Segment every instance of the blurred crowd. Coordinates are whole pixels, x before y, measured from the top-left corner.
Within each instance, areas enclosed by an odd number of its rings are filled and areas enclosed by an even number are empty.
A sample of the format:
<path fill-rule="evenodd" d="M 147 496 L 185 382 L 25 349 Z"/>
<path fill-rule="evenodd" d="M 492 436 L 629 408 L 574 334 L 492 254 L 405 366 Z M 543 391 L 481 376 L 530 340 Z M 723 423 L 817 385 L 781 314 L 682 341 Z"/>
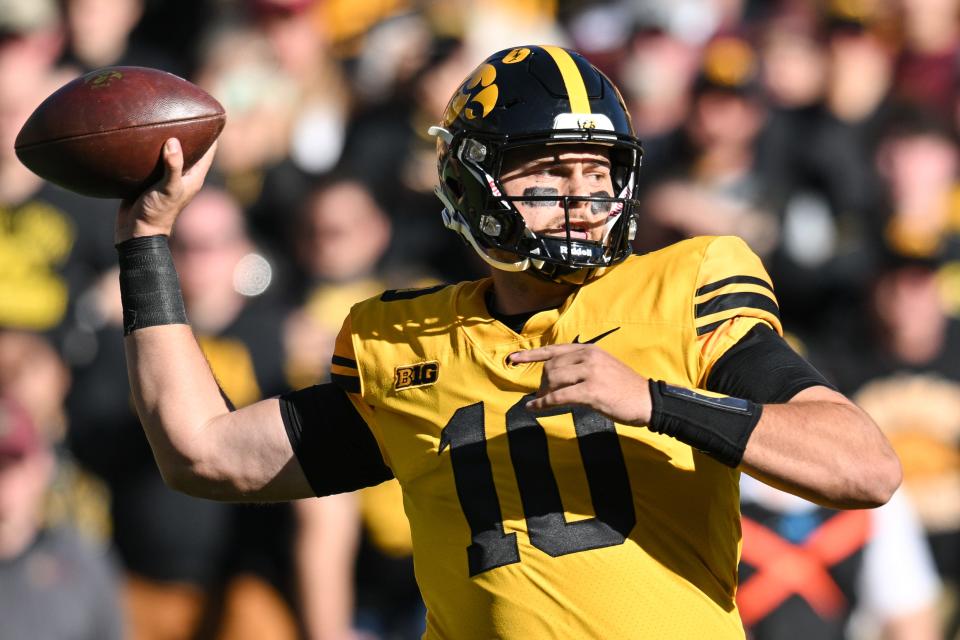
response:
<path fill-rule="evenodd" d="M 17 162 L 13 139 L 40 100 L 80 73 L 110 65 L 164 68 L 194 81 L 219 99 L 229 114 L 210 179 L 178 221 L 171 243 L 191 324 L 225 393 L 238 406 L 327 379 L 334 338 L 351 303 L 388 289 L 483 277 L 485 270 L 474 253 L 441 226 L 434 142 L 426 135 L 455 88 L 488 53 L 516 44 L 556 43 L 580 50 L 620 85 L 645 151 L 637 251 L 650 251 L 694 234 L 739 234 L 762 257 L 774 280 L 788 337 L 838 388 L 864 406 L 890 438 L 904 462 L 905 485 L 890 504 L 876 511 L 836 512 L 743 480 L 744 546 L 738 602 L 750 638 L 960 638 L 960 37 L 960 0 L 59 0 L 0 0 L 0 639 L 417 639 L 424 626 L 399 487 L 391 482 L 360 493 L 280 505 L 228 505 L 191 498 L 164 487 L 134 412 L 126 378 L 112 228 L 117 202 L 84 198 L 44 182 Z"/>

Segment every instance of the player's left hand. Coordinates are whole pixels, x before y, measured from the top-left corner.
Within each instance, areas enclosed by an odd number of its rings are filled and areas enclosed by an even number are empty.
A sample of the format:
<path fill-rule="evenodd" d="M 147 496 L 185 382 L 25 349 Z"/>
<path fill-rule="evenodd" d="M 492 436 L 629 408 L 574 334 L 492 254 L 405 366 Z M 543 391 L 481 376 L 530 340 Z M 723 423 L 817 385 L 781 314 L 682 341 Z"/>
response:
<path fill-rule="evenodd" d="M 647 379 L 598 346 L 590 344 L 559 344 L 512 353 L 509 357 L 512 364 L 543 362 L 543 372 L 537 397 L 526 405 L 528 409 L 536 411 L 551 407 L 566 405 L 580 405 L 589 407 L 622 424 L 645 425 L 650 421 L 651 403 Z"/>

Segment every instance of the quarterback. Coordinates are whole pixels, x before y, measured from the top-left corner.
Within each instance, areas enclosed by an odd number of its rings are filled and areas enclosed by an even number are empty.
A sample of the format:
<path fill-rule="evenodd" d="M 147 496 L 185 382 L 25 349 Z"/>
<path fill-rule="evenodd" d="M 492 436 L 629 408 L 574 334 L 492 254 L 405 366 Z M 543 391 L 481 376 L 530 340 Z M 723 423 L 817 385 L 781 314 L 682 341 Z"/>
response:
<path fill-rule="evenodd" d="M 186 173 L 176 139 L 165 146 L 166 175 L 159 184 L 119 210 L 117 229 L 128 368 L 138 411 L 165 481 L 184 492 L 217 500 L 277 501 L 350 491 L 397 477 L 412 530 L 417 578 L 428 608 L 426 638 L 743 638 L 735 597 L 740 534 L 738 473 L 837 509 L 872 507 L 887 501 L 902 479 L 898 460 L 872 421 L 785 344 L 772 283 L 757 257 L 734 237 L 697 237 L 646 255 L 631 255 L 631 239 L 639 232 L 635 188 L 642 150 L 615 85 L 579 54 L 559 47 L 530 45 L 496 52 L 458 88 L 436 127 L 440 197 L 445 225 L 463 238 L 491 267 L 488 279 L 426 289 L 389 291 L 354 306 L 343 324 L 332 361 L 332 381 L 232 411 L 201 354 L 186 319 L 166 240 L 177 215 L 201 185 L 214 151 Z"/>

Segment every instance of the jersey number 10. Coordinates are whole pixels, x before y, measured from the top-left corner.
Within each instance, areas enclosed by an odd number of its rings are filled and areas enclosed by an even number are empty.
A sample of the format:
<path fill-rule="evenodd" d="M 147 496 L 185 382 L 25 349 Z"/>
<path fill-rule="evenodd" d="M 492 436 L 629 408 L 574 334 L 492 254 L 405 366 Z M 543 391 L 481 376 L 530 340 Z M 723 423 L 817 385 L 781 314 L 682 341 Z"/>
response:
<path fill-rule="evenodd" d="M 552 557 L 622 544 L 635 524 L 636 518 L 626 466 L 614 423 L 604 415 L 583 407 L 563 407 L 534 414 L 523 406 L 535 396 L 529 393 L 511 407 L 506 414 L 507 437 L 531 544 Z M 491 569 L 520 561 L 516 533 L 506 534 L 486 445 L 484 403 L 479 402 L 458 409 L 441 433 L 440 454 L 449 446 L 455 482 L 460 504 L 471 531 L 471 543 L 467 548 L 469 572 L 473 576 Z M 570 523 L 566 522 L 559 489 L 550 464 L 546 432 L 536 418 L 572 414 L 577 440 L 596 517 Z"/>

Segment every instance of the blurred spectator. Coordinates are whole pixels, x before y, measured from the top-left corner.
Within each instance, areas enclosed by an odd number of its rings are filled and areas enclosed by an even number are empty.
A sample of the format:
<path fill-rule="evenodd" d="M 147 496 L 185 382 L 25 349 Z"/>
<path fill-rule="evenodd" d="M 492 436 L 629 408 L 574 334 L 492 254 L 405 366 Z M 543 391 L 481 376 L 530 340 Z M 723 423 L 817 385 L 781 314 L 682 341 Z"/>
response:
<path fill-rule="evenodd" d="M 61 359 L 50 343 L 39 335 L 22 331 L 0 330 L 0 393 L 15 398 L 29 414 L 33 422 L 51 441 L 59 441 L 65 436 L 67 424 L 63 403 L 71 383 L 69 372 Z"/>
<path fill-rule="evenodd" d="M 295 557 L 297 599 L 305 635 L 310 640 L 370 640 L 367 636 L 355 631 L 355 609 L 354 576 L 360 524 L 356 495 L 344 494 L 295 502 L 297 534 L 292 544 Z M 244 635 L 226 632 L 220 635 L 226 640 L 245 637 L 256 640 L 265 636 L 248 632 Z"/>
<path fill-rule="evenodd" d="M 879 170 L 886 183 L 888 200 L 886 204 L 888 217 L 883 230 L 884 240 L 898 252 L 923 256 L 943 253 L 949 258 L 960 259 L 960 184 L 958 180 L 960 157 L 956 135 L 948 123 L 926 112 L 915 110 L 905 110 L 896 114 L 890 121 L 880 141 L 877 156 Z"/>
<path fill-rule="evenodd" d="M 254 237 L 274 259 L 282 260 L 286 252 L 285 229 L 289 226 L 292 215 L 309 186 L 310 176 L 290 160 L 292 132 L 296 126 L 301 88 L 296 79 L 282 67 L 266 35 L 252 26 L 228 23 L 215 25 L 204 40 L 196 81 L 220 101 L 228 114 L 227 123 L 220 137 L 214 170 L 231 196 L 237 199 L 246 212 Z"/>
<path fill-rule="evenodd" d="M 860 313 L 843 322 L 834 322 L 834 331 L 824 336 L 812 359 L 843 392 L 849 393 L 874 419 L 890 439 L 904 466 L 904 487 L 918 511 L 942 579 L 951 587 L 946 592 L 954 594 L 960 581 L 960 363 L 960 322 L 946 314 L 940 271 L 943 257 L 900 253 L 887 248 L 872 287 Z M 956 623 L 960 609 L 955 597 L 944 608 Z"/>
<path fill-rule="evenodd" d="M 739 234 L 765 256 L 788 328 L 805 336 L 820 365 L 848 393 L 856 392 L 895 442 L 907 472 L 906 488 L 918 509 L 945 583 L 960 589 L 960 419 L 960 331 L 960 269 L 956 261 L 958 146 L 957 0 L 646 0 L 642 2 L 560 3 L 553 0 L 435 2 L 320 0 L 0 0 L 0 326 L 46 332 L 74 369 L 67 418 L 57 399 L 70 385 L 50 345 L 34 333 L 0 332 L 0 396 L 6 384 L 52 438 L 65 429 L 75 453 L 105 477 L 113 490 L 113 535 L 128 567 L 127 595 L 135 637 L 351 637 L 351 608 L 361 631 L 383 637 L 414 637 L 424 622 L 406 548 L 408 531 L 396 485 L 389 483 L 342 501 L 306 501 L 292 509 L 223 507 L 166 493 L 128 401 L 112 234 L 115 203 L 81 198 L 44 183 L 16 161 L 12 142 L 29 113 L 43 98 L 83 69 L 110 64 L 143 64 L 185 72 L 219 98 L 229 113 L 212 180 L 228 192 L 209 188 L 173 239 L 190 318 L 225 391 L 237 404 L 327 378 L 333 337 L 351 303 L 389 288 L 424 285 L 424 273 L 455 281 L 481 273 L 475 256 L 437 226 L 434 141 L 424 132 L 440 118 L 448 95 L 493 41 L 574 42 L 610 73 L 619 75 L 646 153 L 642 179 L 646 206 L 637 249 L 650 249 L 691 234 Z M 54 494 L 86 482 L 61 451 Z M 85 527 L 110 535 L 96 515 L 97 494 L 86 499 Z M 57 497 L 62 520 L 76 522 L 79 500 Z M 918 113 L 900 110 L 898 100 L 920 104 Z M 356 593 L 349 573 L 357 558 Z"/>
<path fill-rule="evenodd" d="M 848 299 L 863 287 L 870 271 L 872 229 L 876 227 L 879 183 L 872 161 L 879 126 L 887 111 L 892 72 L 892 50 L 882 36 L 881 17 L 873 3 L 829 0 L 821 23 L 811 21 L 810 14 L 799 9 L 775 15 L 764 33 L 765 84 L 773 104 L 768 155 L 779 159 L 785 196 L 777 249 L 767 258 L 768 267 L 778 286 L 784 318 L 796 329 L 821 331 L 826 308 L 845 306 Z"/>
<path fill-rule="evenodd" d="M 45 183 L 22 165 L 14 154 L 14 141 L 21 127 L 34 108 L 51 92 L 70 78 L 52 65 L 63 47 L 57 6 L 50 0 L 1 0 L 0 5 L 0 293 L 0 327 L 47 331 L 58 329 L 67 317 L 68 305 L 91 278 L 112 262 L 112 230 L 114 206 L 107 202 L 81 197 Z"/>
<path fill-rule="evenodd" d="M 131 39 L 131 35 L 144 14 L 144 0 L 65 0 L 63 4 L 67 39 L 64 63 L 79 66 L 83 72 L 107 66 L 121 65 L 150 67 L 173 71 L 173 61 L 161 51 L 140 40 Z"/>
<path fill-rule="evenodd" d="M 453 281 L 478 277 L 482 271 L 474 253 L 458 242 L 452 242 L 437 221 L 442 207 L 433 193 L 436 179 L 436 162 L 435 141 L 426 130 L 440 120 L 448 99 L 474 62 L 461 41 L 454 39 L 438 39 L 433 42 L 427 57 L 406 81 L 399 85 L 390 99 L 357 113 L 350 125 L 341 168 L 343 172 L 365 182 L 379 202 L 389 203 L 388 212 L 394 227 L 394 238 L 389 259 L 395 264 L 425 267 L 445 280 Z"/>
<path fill-rule="evenodd" d="M 233 24 L 216 25 L 208 36 L 202 49 L 201 65 L 196 77 L 197 83 L 221 101 L 229 115 L 227 123 L 220 137 L 215 167 L 225 177 L 228 190 L 245 206 L 254 203 L 260 194 L 263 182 L 263 173 L 266 168 L 281 161 L 289 151 L 290 132 L 295 111 L 296 85 L 293 79 L 281 69 L 265 36 L 253 29 Z"/>
<path fill-rule="evenodd" d="M 898 493 L 884 506 L 871 510 L 837 511 L 821 507 L 771 487 L 745 475 L 741 477 L 743 542 L 737 603 L 748 637 L 753 640 L 830 639 L 861 637 L 867 632 L 891 640 L 935 640 L 942 637 L 935 610 L 940 585 L 922 530 L 905 496 Z M 874 628 L 851 629 L 851 621 Z"/>
<path fill-rule="evenodd" d="M 417 640 L 423 636 L 426 626 L 426 611 L 415 579 L 413 567 L 413 550 L 409 524 L 403 509 L 402 492 L 398 481 L 394 480 L 359 491 L 363 529 L 363 534 L 357 560 L 357 589 L 356 608 L 357 626 L 361 630 L 383 640 Z"/>
<path fill-rule="evenodd" d="M 391 223 L 362 182 L 341 176 L 331 176 L 316 186 L 305 202 L 291 240 L 301 279 L 301 287 L 296 294 L 303 304 L 289 316 L 285 328 L 287 375 L 291 387 L 301 387 L 329 380 L 334 343 L 342 321 L 354 303 L 380 293 L 387 288 L 419 286 L 436 282 L 415 277 L 409 265 L 398 265 L 394 271 L 382 271 L 382 259 L 390 243 Z M 418 639 L 424 631 L 424 611 L 413 573 L 409 525 L 404 514 L 399 484 L 394 480 L 359 493 L 363 535 L 356 564 L 356 622 L 359 629 L 377 638 Z M 304 513 L 298 505 L 301 522 L 318 527 L 317 541 L 304 531 L 299 539 L 307 546 L 330 537 L 318 529 L 324 525 L 323 504 L 331 499 L 306 502 L 315 513 Z M 330 590 L 316 589 L 303 592 L 304 613 L 309 624 L 315 613 L 329 607 Z M 342 551 L 338 557 L 326 561 L 327 566 L 343 569 L 342 561 L 355 559 Z M 324 555 L 324 548 L 306 546 L 303 553 Z M 340 540 L 350 529 L 341 525 Z"/>
<path fill-rule="evenodd" d="M 840 0 L 832 0 L 828 4 L 825 28 L 827 32 L 828 60 L 830 65 L 827 86 L 827 107 L 835 118 L 850 125 L 856 125 L 874 120 L 883 107 L 892 86 L 895 46 L 885 28 L 885 17 L 879 9 L 880 5 L 869 2 L 844 2 Z"/>
<path fill-rule="evenodd" d="M 54 64 L 63 47 L 63 37 L 60 14 L 55 0 L 0 0 L 0 102 L 6 107 L 32 102 L 38 98 L 38 89 L 44 89 L 53 70 Z M 4 144 L 4 152 L 9 154 L 10 150 Z"/>
<path fill-rule="evenodd" d="M 12 399 L 3 396 L 0 400 L 0 638 L 23 638 L 110 640 L 124 637 L 114 567 L 104 552 L 95 548 L 69 528 L 44 526 L 42 516 L 42 509 L 56 469 L 56 458 L 50 443 L 26 410 Z"/>
<path fill-rule="evenodd" d="M 686 147 L 676 166 L 665 169 L 670 177 L 650 189 L 645 213 L 653 227 L 643 225 L 638 240 L 642 249 L 657 248 L 679 239 L 700 235 L 738 235 L 744 238 L 760 256 L 767 255 L 775 245 L 778 233 L 778 174 L 776 162 L 761 155 L 761 136 L 766 118 L 766 108 L 758 92 L 758 62 L 755 51 L 746 41 L 731 36 L 715 39 L 708 47 L 695 86 L 692 107 L 685 131 Z"/>
<path fill-rule="evenodd" d="M 297 105 L 291 132 L 290 149 L 291 160 L 301 169 L 312 174 L 323 173 L 332 168 L 341 154 L 349 102 L 349 93 L 339 68 L 328 52 L 325 32 L 321 30 L 323 26 L 316 18 L 317 3 L 312 0 L 250 0 L 258 29 L 264 34 L 279 66 L 295 83 L 298 94 L 295 98 Z"/>
<path fill-rule="evenodd" d="M 956 54 L 960 39 L 960 5 L 956 0 L 899 0 L 895 3 L 898 8 L 903 38 L 903 47 L 897 60 L 896 77 L 896 93 L 901 99 L 933 111 L 943 118 L 952 115 L 953 105 L 957 95 L 958 60 Z"/>
<path fill-rule="evenodd" d="M 65 526 L 74 529 L 96 543 L 107 546 L 110 534 L 108 493 L 103 483 L 79 465 L 63 444 L 69 424 L 64 404 L 71 382 L 71 378 L 66 365 L 49 341 L 39 334 L 13 330 L 1 330 L 0 335 L 0 396 L 9 397 L 23 407 L 38 431 L 56 454 L 55 473 L 46 492 L 45 522 L 51 526 Z"/>
<path fill-rule="evenodd" d="M 329 25 L 317 19 L 322 4 L 309 0 L 248 0 L 256 31 L 264 36 L 279 69 L 291 82 L 291 108 L 287 149 L 282 157 L 264 166 L 262 185 L 259 195 L 246 209 L 252 230 L 278 261 L 288 258 L 287 243 L 289 228 L 314 176 L 330 172 L 342 156 L 347 123 L 353 99 L 339 64 L 331 55 L 327 38 Z"/>
<path fill-rule="evenodd" d="M 285 334 L 289 384 L 295 388 L 326 380 L 334 342 L 342 321 L 352 304 L 390 289 L 434 284 L 414 262 L 406 261 L 384 264 L 384 257 L 391 242 L 392 224 L 368 189 L 360 181 L 341 176 L 332 176 L 317 185 L 302 206 L 298 223 L 291 231 L 291 241 L 298 277 L 289 295 L 301 306 L 287 319 Z"/>
<path fill-rule="evenodd" d="M 675 160 L 680 142 L 680 134 L 690 110 L 690 93 L 699 61 L 697 48 L 671 33 L 666 26 L 653 22 L 643 22 L 639 24 L 617 71 L 637 134 L 643 143 L 645 165 L 652 170 L 641 172 L 641 179 L 645 181 Z"/>

